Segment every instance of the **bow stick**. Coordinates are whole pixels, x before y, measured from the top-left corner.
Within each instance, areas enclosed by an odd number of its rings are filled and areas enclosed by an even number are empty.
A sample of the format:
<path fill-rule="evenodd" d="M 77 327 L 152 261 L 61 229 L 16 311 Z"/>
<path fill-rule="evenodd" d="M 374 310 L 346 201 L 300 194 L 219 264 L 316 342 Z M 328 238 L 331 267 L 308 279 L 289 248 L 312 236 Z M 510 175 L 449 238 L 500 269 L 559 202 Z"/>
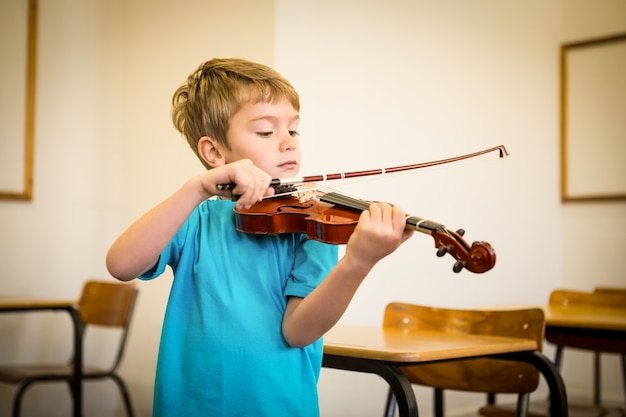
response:
<path fill-rule="evenodd" d="M 500 145 L 491 148 L 468 154 L 445 159 L 421 163 L 392 167 L 369 170 L 316 175 L 283 179 L 272 179 L 269 185 L 277 190 L 286 187 L 309 182 L 315 182 L 335 180 L 384 174 L 429 167 L 439 165 L 455 162 L 475 157 L 497 151 L 499 152 L 499 158 L 503 158 L 509 155 L 504 145 Z M 235 184 L 221 184 L 217 186 L 218 190 L 227 190 L 233 188 Z"/>

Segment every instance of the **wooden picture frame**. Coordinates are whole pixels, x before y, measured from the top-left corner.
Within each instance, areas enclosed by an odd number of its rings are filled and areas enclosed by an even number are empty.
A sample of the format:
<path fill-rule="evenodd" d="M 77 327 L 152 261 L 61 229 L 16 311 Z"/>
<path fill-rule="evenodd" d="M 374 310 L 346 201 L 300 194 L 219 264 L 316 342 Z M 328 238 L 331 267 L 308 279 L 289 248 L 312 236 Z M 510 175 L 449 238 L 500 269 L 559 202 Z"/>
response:
<path fill-rule="evenodd" d="M 560 51 L 561 87 L 561 198 L 562 202 L 577 201 L 619 200 L 626 199 L 626 33 L 572 43 L 562 44 Z"/>
<path fill-rule="evenodd" d="M 0 97 L 0 106 L 2 117 L 0 128 L 0 200 L 33 200 L 35 108 L 36 54 L 37 46 L 37 0 L 12 0 L 0 2 L 1 30 L 0 53 L 3 59 L 3 76 L 1 82 L 2 97 Z"/>

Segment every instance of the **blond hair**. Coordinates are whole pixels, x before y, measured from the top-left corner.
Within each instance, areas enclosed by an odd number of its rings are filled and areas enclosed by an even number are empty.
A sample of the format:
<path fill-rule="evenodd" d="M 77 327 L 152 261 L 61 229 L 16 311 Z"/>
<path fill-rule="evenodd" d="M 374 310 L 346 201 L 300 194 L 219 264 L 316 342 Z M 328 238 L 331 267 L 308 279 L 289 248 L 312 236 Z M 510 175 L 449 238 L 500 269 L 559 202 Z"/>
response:
<path fill-rule="evenodd" d="M 213 59 L 202 64 L 189 76 L 184 84 L 177 89 L 173 96 L 171 114 L 174 125 L 185 137 L 189 145 L 207 169 L 211 168 L 198 154 L 197 144 L 202 136 L 209 136 L 230 149 L 227 136 L 231 119 L 246 103 L 273 102 L 285 99 L 289 101 L 296 111 L 300 110 L 299 96 L 293 86 L 278 72 L 264 65 L 236 58 Z"/>

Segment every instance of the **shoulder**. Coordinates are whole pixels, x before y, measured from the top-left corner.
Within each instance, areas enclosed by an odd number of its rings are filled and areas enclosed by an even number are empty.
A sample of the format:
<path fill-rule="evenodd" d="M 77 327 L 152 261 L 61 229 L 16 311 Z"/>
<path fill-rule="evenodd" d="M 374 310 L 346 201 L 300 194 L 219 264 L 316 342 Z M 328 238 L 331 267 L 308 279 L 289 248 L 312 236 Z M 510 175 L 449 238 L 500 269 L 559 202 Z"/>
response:
<path fill-rule="evenodd" d="M 224 215 L 233 216 L 234 202 L 229 200 L 224 200 L 215 198 L 217 199 L 209 199 L 204 201 L 197 206 L 191 214 L 190 218 L 194 217 L 197 218 L 205 218 L 208 216 L 226 216 Z"/>

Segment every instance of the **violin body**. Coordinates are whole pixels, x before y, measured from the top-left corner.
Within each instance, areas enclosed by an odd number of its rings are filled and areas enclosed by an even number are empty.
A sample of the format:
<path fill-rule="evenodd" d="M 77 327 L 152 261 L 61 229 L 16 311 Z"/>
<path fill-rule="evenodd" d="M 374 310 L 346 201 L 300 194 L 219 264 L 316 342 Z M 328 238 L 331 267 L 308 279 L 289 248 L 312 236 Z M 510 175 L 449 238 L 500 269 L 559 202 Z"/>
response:
<path fill-rule="evenodd" d="M 236 227 L 238 231 L 247 233 L 277 235 L 287 233 L 301 233 L 306 234 L 308 238 L 331 244 L 346 244 L 358 222 L 359 213 L 315 200 L 300 202 L 298 198 L 291 196 L 285 196 L 263 200 L 248 209 L 236 209 Z"/>
<path fill-rule="evenodd" d="M 287 233 L 305 233 L 308 238 L 331 244 L 346 244 L 357 225 L 361 212 L 368 209 L 370 202 L 346 196 L 334 192 L 325 194 L 319 198 L 302 202 L 296 197 L 289 195 L 266 199 L 247 209 L 235 209 L 237 230 L 246 233 L 276 235 Z M 434 239 L 438 257 L 449 254 L 457 260 L 453 268 L 453 272 L 459 272 L 464 268 L 476 273 L 482 273 L 491 269 L 495 264 L 495 250 L 486 242 L 474 242 L 471 246 L 462 239 L 463 231 L 451 232 L 441 224 L 410 215 L 407 219 L 407 228 L 431 235 Z"/>

